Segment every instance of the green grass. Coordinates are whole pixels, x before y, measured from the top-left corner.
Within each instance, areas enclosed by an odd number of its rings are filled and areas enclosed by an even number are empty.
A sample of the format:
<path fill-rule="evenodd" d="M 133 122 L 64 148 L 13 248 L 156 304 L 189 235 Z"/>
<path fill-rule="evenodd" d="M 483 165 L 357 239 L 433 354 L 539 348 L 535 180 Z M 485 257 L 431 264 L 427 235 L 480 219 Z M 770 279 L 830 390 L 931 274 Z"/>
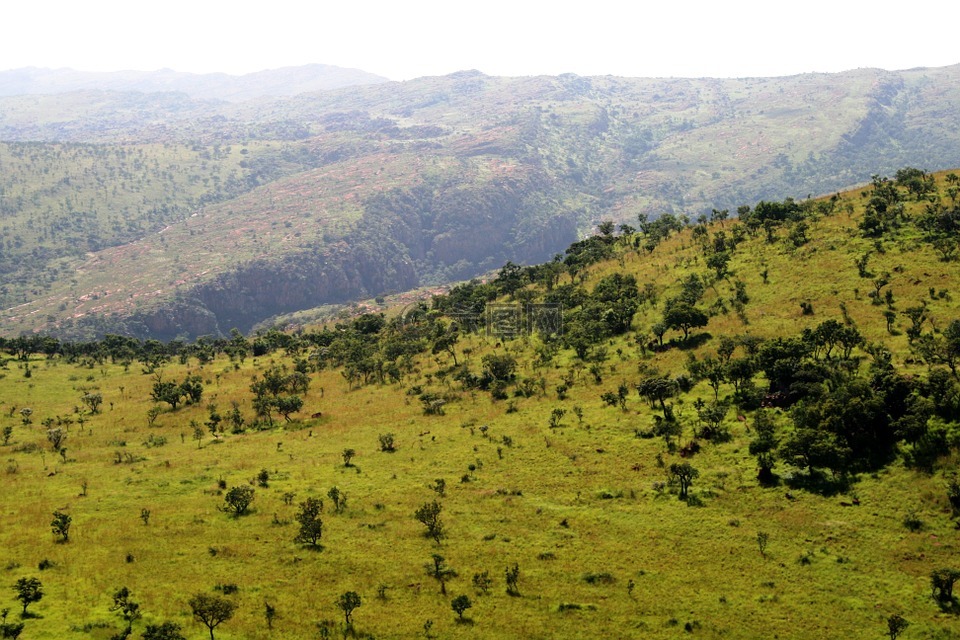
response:
<path fill-rule="evenodd" d="M 13 439 L 0 453 L 0 606 L 18 610 L 11 585 L 21 576 L 39 576 L 47 595 L 32 607 L 24 638 L 107 638 L 122 626 L 110 609 L 113 591 L 125 585 L 145 611 L 136 633 L 147 623 L 173 619 L 195 638 L 207 631 L 189 618 L 188 597 L 224 584 L 237 584 L 237 615 L 217 629 L 217 638 L 315 638 L 319 621 L 343 621 L 333 602 L 345 591 L 357 591 L 364 601 L 353 617 L 358 633 L 391 638 L 422 638 L 427 619 L 436 638 L 653 637 L 805 637 L 877 638 L 885 634 L 887 616 L 900 612 L 912 624 L 905 637 L 958 637 L 958 618 L 942 612 L 930 596 L 929 571 L 957 564 L 956 532 L 946 497 L 944 473 L 957 467 L 955 455 L 934 476 L 908 470 L 900 463 L 857 477 L 846 494 L 824 496 L 786 486 L 799 471 L 781 463 L 776 470 L 784 484 L 769 489 L 758 485 L 746 424 L 729 414 L 730 442 L 707 444 L 689 461 L 701 471 L 685 504 L 665 482 L 667 466 L 681 459 L 659 440 L 635 437 L 653 423 L 653 411 L 634 393 L 623 411 L 603 405 L 599 395 L 621 383 L 635 384 L 641 366 L 676 375 L 684 371 L 686 354 L 677 349 L 642 356 L 631 337 L 611 341 L 599 386 L 584 369 L 562 402 L 552 391 L 577 363 L 564 351 L 546 368 L 533 367 L 533 338 L 507 341 L 497 351 L 494 337 L 466 336 L 456 349 L 475 366 L 484 354 L 508 351 L 520 360 L 520 376 L 546 378 L 545 395 L 514 399 L 516 413 L 484 393 L 449 388 L 426 376 L 446 361 L 424 356 L 406 385 L 371 385 L 350 391 L 338 370 L 314 372 L 300 422 L 196 443 L 190 421 L 205 422 L 208 402 L 224 411 L 234 399 L 252 421 L 250 377 L 281 357 L 166 366 L 165 380 L 196 371 L 206 382 L 202 403 L 161 414 L 153 428 L 146 425 L 153 377 L 112 363 L 87 367 L 35 358 L 28 379 L 20 362 L 7 360 L 0 379 L 0 426 L 14 425 Z M 889 345 L 899 370 L 923 376 L 926 368 L 903 362 L 911 356 L 905 335 L 886 336 L 881 310 L 866 298 L 871 282 L 858 277 L 853 258 L 873 246 L 853 230 L 863 205 L 858 192 L 849 194 L 855 214 L 840 213 L 811 224 L 810 243 L 799 248 L 749 238 L 737 250 L 730 266 L 750 294 L 746 324 L 733 313 L 712 317 L 699 356 L 712 354 L 719 335 L 790 336 L 840 314 L 841 301 L 866 338 Z M 938 327 L 957 317 L 956 295 L 929 301 L 928 287 L 949 289 L 960 280 L 957 263 L 940 263 L 929 247 L 905 236 L 871 259 L 871 272 L 890 271 L 898 310 L 927 298 Z M 647 255 L 626 251 L 622 269 L 672 296 L 680 276 L 705 270 L 686 230 Z M 308 496 L 325 498 L 323 549 L 317 552 L 294 543 L 296 504 Z M 270 472 L 269 488 L 257 488 L 251 514 L 235 519 L 222 511 L 221 478 L 230 487 L 250 482 L 263 468 Z M 412 515 L 420 504 L 439 499 L 448 536 L 437 546 Z M 424 416 L 418 399 L 404 393 L 413 384 L 455 394 L 444 416 Z M 65 462 L 49 448 L 41 420 L 71 415 Z M 703 383 L 675 403 L 688 442 L 695 419 L 694 398 L 713 398 Z M 423 568 L 437 552 L 459 575 L 447 583 L 447 597 Z M 56 508 L 74 518 L 69 543 L 57 544 L 49 526 Z M 80 395 L 94 389 L 104 395 L 102 411 L 79 424 Z M 458 624 L 449 602 L 460 593 L 471 596 L 470 624 Z M 326 493 L 334 484 L 349 495 L 346 512 L 335 515 Z M 645 332 L 662 312 L 648 304 L 634 318 L 634 328 Z M 504 570 L 518 563 L 520 597 L 505 594 Z M 494 581 L 490 595 L 475 594 L 470 578 L 486 570 Z M 591 267 L 586 286 L 621 268 L 616 260 Z M 395 433 L 398 451 L 378 452 L 378 435 Z M 722 281 L 704 297 L 707 306 L 733 288 Z M 554 407 L 568 409 L 559 428 L 547 426 Z M 273 631 L 266 630 L 264 602 L 277 608 Z M 343 467 L 341 451 L 355 448 L 354 467 Z M 19 408 L 33 408 L 32 425 L 20 424 Z M 429 489 L 437 478 L 446 480 L 446 498 Z M 913 533 L 903 523 L 912 513 L 924 524 Z M 802 316 L 799 302 L 811 299 L 815 315 Z M 756 543 L 759 531 L 770 536 L 764 556 Z M 163 436 L 166 445 L 148 448 L 143 442 Z"/>

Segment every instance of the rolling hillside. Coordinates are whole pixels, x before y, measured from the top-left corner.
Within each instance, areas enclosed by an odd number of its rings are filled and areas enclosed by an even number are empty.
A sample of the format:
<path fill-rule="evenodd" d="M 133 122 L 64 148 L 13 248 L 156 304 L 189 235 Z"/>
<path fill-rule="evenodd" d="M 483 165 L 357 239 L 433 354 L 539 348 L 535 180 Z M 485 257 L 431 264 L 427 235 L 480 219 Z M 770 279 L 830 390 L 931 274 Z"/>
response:
<path fill-rule="evenodd" d="M 670 215 L 622 229 L 607 221 L 556 260 L 528 267 L 506 265 L 490 282 L 467 282 L 428 302 L 304 330 L 164 344 L 115 335 L 93 344 L 39 336 L 0 340 L 0 494 L 0 551 L 2 631 L 34 638 L 150 637 L 166 624 L 167 638 L 207 636 L 197 603 L 216 602 L 227 614 L 214 632 L 219 640 L 280 637 L 617 638 L 958 638 L 957 602 L 960 420 L 960 348 L 958 175 L 904 170 L 848 192 L 805 202 L 783 199 L 755 202 L 734 220 L 720 212 L 690 223 Z"/>
<path fill-rule="evenodd" d="M 232 103 L 171 94 L 94 91 L 0 98 L 0 207 L 3 211 L 1 268 L 7 275 L 0 299 L 6 332 L 42 331 L 82 337 L 118 332 L 167 338 L 244 331 L 279 314 L 474 276 L 509 262 L 528 263 L 551 257 L 603 219 L 635 224 L 639 215 L 682 214 L 694 218 L 713 209 L 729 211 L 764 198 L 824 194 L 909 165 L 932 171 L 960 165 L 957 67 L 896 72 L 868 70 L 767 79 L 712 80 L 557 77 L 493 78 L 474 72 Z"/>

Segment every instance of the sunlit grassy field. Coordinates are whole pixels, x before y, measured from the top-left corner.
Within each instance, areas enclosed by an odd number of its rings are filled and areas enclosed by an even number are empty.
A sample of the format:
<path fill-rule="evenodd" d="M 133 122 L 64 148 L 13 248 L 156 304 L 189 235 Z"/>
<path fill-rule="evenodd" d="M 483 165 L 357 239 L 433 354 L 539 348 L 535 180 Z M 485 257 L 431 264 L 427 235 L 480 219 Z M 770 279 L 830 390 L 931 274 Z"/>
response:
<path fill-rule="evenodd" d="M 338 370 L 313 371 L 303 410 L 271 429 L 212 436 L 203 427 L 212 403 L 224 414 L 235 401 L 249 424 L 253 419 L 251 380 L 272 364 L 293 364 L 280 353 L 234 363 L 222 355 L 210 363 L 167 364 L 162 378 L 179 381 L 190 371 L 205 381 L 202 402 L 163 412 L 149 425 L 153 376 L 137 364 L 70 364 L 58 359 L 5 360 L 0 379 L 0 426 L 13 426 L 9 442 L 0 448 L 0 604 L 16 622 L 21 608 L 12 585 L 21 577 L 39 577 L 45 596 L 30 606 L 23 638 L 109 638 L 126 626 L 111 609 L 115 590 L 127 586 L 144 614 L 132 627 L 137 638 L 148 624 L 176 621 L 188 638 L 208 637 L 208 629 L 193 619 L 187 602 L 193 594 L 232 591 L 237 613 L 214 630 L 217 638 L 312 638 L 341 635 L 344 619 L 335 602 L 344 591 L 358 592 L 363 604 L 352 614 L 355 635 L 382 638 L 678 638 L 885 638 L 889 616 L 900 613 L 910 622 L 905 638 L 960 638 L 960 621 L 931 598 L 930 571 L 960 564 L 945 480 L 958 460 L 947 458 L 931 476 L 899 463 L 856 477 L 846 492 L 823 495 L 791 487 L 797 468 L 778 464 L 780 485 L 761 487 L 749 450 L 751 415 L 728 414 L 729 442 L 707 444 L 689 460 L 700 472 L 685 503 L 667 481 L 667 468 L 682 457 L 659 438 L 636 437 L 652 426 L 655 411 L 633 391 L 641 370 L 683 374 L 688 351 L 641 351 L 631 334 L 609 342 L 599 382 L 566 350 L 547 365 L 535 366 L 536 336 L 510 340 L 484 335 L 465 336 L 456 346 L 458 357 L 476 365 L 486 353 L 510 353 L 520 362 L 519 376 L 546 380 L 537 396 L 499 401 L 434 374 L 449 356 L 423 356 L 403 384 L 350 387 Z M 845 195 L 837 214 L 814 221 L 801 248 L 751 237 L 738 248 L 730 268 L 751 295 L 743 319 L 732 313 L 711 317 L 698 357 L 714 353 L 720 335 L 792 336 L 846 311 L 868 341 L 884 341 L 898 368 L 921 376 L 927 367 L 913 362 L 900 318 L 889 335 L 880 306 L 870 304 L 871 280 L 859 277 L 853 259 L 871 250 L 870 272 L 889 272 L 898 310 L 925 301 L 938 327 L 957 317 L 957 262 L 941 262 L 929 247 L 906 237 L 879 248 L 855 231 L 863 200 L 858 192 Z M 688 229 L 648 254 L 625 250 L 622 265 L 616 260 L 591 267 L 586 285 L 621 269 L 669 294 L 685 274 L 706 270 Z M 296 543 L 298 505 L 308 497 L 324 498 L 322 550 Z M 695 398 L 713 399 L 713 390 L 703 383 L 674 401 L 687 443 L 692 437 Z M 249 513 L 236 518 L 223 510 L 225 488 L 251 484 L 256 494 Z M 414 385 L 454 395 L 443 415 L 427 416 L 411 389 Z M 437 499 L 447 534 L 438 545 L 413 513 Z M 599 396 L 625 381 L 632 389 L 624 410 L 604 405 Z M 457 574 L 442 586 L 424 570 L 435 553 Z M 52 451 L 44 421 L 68 429 L 64 456 Z M 59 542 L 50 527 L 55 510 L 72 516 L 68 542 Z M 647 304 L 634 317 L 633 328 L 647 332 L 661 312 Z M 327 493 L 334 485 L 347 494 L 347 508 L 337 514 Z M 729 281 L 719 281 L 705 295 L 705 305 L 733 291 Z M 473 602 L 460 623 L 450 601 L 463 593 Z M 95 391 L 104 397 L 98 413 L 91 413 L 80 398 Z M 506 594 L 505 570 L 518 566 L 517 595 Z M 486 571 L 493 582 L 487 594 L 477 590 L 472 577 Z M 383 434 L 395 435 L 396 452 L 378 450 Z M 565 400 L 553 390 L 572 378 Z M 357 451 L 348 467 L 341 456 L 347 448 Z M 558 424 L 549 424 L 556 408 L 566 410 Z M 799 303 L 808 301 L 815 312 L 803 316 Z M 777 410 L 776 421 L 787 426 L 790 418 Z M 909 516 L 921 524 L 912 530 L 903 524 Z M 445 480 L 443 497 L 431 487 Z M 277 613 L 268 626 L 267 605 Z M 266 469 L 266 487 L 256 479 Z"/>

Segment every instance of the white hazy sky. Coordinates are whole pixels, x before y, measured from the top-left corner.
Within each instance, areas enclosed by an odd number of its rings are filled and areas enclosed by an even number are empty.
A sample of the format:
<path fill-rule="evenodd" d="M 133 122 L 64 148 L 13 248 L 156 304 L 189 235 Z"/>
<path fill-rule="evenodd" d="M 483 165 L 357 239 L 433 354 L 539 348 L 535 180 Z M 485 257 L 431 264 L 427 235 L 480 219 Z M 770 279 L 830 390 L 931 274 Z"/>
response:
<path fill-rule="evenodd" d="M 923 66 L 935 67 L 960 63 L 957 32 L 960 27 L 960 2 L 938 2 L 889 6 L 886 2 L 803 0 L 794 3 L 736 0 L 585 1 L 473 0 L 279 0 L 252 2 L 241 0 L 34 0 L 5 2 L 0 14 L 0 70 L 30 66 L 94 71 L 171 69 L 199 73 L 219 71 L 236 74 L 314 62 L 356 68 L 399 80 L 474 68 L 491 75 L 575 74 L 650 77 L 724 77 L 771 76 L 877 67 L 892 70 Z"/>

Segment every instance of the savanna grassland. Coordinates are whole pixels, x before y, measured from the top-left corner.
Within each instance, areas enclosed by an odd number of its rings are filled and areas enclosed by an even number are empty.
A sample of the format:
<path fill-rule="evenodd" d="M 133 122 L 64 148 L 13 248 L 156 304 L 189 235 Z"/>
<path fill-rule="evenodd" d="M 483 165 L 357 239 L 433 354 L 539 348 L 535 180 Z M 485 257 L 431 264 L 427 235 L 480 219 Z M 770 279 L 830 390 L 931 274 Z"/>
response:
<path fill-rule="evenodd" d="M 5 340 L 0 391 L 0 427 L 11 427 L 0 450 L 0 604 L 25 638 L 111 638 L 128 627 L 113 598 L 122 587 L 139 606 L 131 638 L 171 621 L 190 639 L 210 634 L 191 614 L 190 600 L 200 593 L 234 603 L 234 615 L 214 629 L 216 638 L 419 637 L 545 638 L 571 637 L 889 638 L 888 623 L 905 620 L 904 638 L 960 637 L 956 600 L 931 584 L 934 570 L 960 570 L 955 514 L 958 425 L 957 343 L 956 178 L 907 171 L 854 191 L 811 202 L 760 203 L 732 218 L 723 210 L 696 222 L 669 216 L 616 230 L 607 224 L 555 262 L 528 268 L 507 264 L 490 283 L 470 282 L 403 314 L 366 314 L 334 326 L 168 345 L 111 337 L 93 345 L 26 338 Z M 485 332 L 483 311 L 491 304 L 543 303 L 564 310 L 562 332 L 508 335 Z M 297 538 L 309 498 L 324 500 L 319 546 Z M 44 592 L 21 621 L 15 585 L 22 578 L 39 578 Z M 254 499 L 243 515 L 231 514 L 227 497 L 250 490 Z M 337 600 L 351 591 L 361 598 L 348 628 Z M 69 515 L 68 540 L 51 529 L 56 513 Z M 450 604 L 464 594 L 470 600 L 461 622 Z M 441 526 L 424 526 L 430 508 L 438 509 Z"/>

